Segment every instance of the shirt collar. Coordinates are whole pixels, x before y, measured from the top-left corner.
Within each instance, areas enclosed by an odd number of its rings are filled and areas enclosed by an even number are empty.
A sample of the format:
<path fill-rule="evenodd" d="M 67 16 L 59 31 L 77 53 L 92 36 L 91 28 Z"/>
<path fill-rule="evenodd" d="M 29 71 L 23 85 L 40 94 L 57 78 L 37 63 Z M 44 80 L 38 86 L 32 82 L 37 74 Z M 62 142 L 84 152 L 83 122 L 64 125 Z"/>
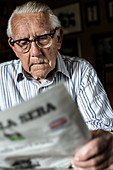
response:
<path fill-rule="evenodd" d="M 69 72 L 68 71 L 66 67 L 62 57 L 60 53 L 58 51 L 57 62 L 56 73 L 60 72 L 69 78 L 70 78 Z M 18 82 L 22 81 L 25 77 L 24 72 L 23 74 L 23 69 L 21 61 L 19 59 L 19 66 L 17 72 L 17 82 Z"/>
<path fill-rule="evenodd" d="M 57 72 L 60 72 L 69 78 L 70 78 L 70 76 L 65 64 L 62 57 L 60 53 L 58 51 L 57 62 Z"/>
<path fill-rule="evenodd" d="M 24 77 L 22 64 L 20 60 L 18 60 L 19 64 L 19 66 L 17 70 L 17 82 L 19 82 L 23 80 L 25 76 Z"/>

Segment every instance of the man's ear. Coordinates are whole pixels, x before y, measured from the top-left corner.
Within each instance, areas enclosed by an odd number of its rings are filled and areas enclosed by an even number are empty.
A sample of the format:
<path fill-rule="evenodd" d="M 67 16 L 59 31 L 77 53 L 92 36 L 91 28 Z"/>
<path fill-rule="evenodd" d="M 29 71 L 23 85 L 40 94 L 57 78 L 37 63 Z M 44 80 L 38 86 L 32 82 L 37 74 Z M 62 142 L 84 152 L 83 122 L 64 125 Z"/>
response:
<path fill-rule="evenodd" d="M 11 40 L 13 39 L 9 38 L 8 41 L 9 46 L 11 47 L 17 58 L 18 57 L 19 59 L 18 54 L 15 49 L 13 45 L 11 44 Z"/>
<path fill-rule="evenodd" d="M 57 33 L 57 48 L 60 49 L 62 44 L 63 36 L 63 29 L 62 28 L 58 28 Z"/>
<path fill-rule="evenodd" d="M 11 45 L 11 38 L 9 38 L 8 41 L 9 46 L 12 48 L 14 47 Z"/>
<path fill-rule="evenodd" d="M 15 49 L 13 45 L 11 43 L 11 38 L 9 38 L 8 41 L 9 46 L 11 47 L 15 54 Z"/>

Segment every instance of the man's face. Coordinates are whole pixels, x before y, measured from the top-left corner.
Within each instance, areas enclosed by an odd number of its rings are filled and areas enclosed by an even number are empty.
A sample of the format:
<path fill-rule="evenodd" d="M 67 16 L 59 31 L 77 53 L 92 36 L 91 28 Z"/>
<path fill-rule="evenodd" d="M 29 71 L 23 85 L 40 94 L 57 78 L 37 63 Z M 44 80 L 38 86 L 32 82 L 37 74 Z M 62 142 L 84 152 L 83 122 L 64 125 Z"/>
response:
<path fill-rule="evenodd" d="M 39 48 L 34 41 L 33 43 L 32 41 L 30 50 L 28 52 L 24 53 L 16 52 L 18 51 L 14 49 L 16 48 L 9 43 L 11 47 L 16 55 L 20 60 L 25 71 L 31 74 L 31 76 L 35 79 L 39 80 L 40 82 L 47 77 L 48 73 L 55 68 L 56 64 L 56 60 L 58 51 L 61 47 L 62 39 L 61 31 L 62 30 L 58 29 L 58 36 L 56 32 L 54 36 L 52 39 L 52 45 L 48 48 Z M 31 40 L 32 39 L 33 39 L 37 36 L 54 32 L 54 30 L 51 25 L 49 21 L 48 15 L 46 13 L 40 12 L 40 13 L 19 15 L 15 15 L 12 20 L 12 38 L 15 42 L 15 40 L 27 38 Z"/>

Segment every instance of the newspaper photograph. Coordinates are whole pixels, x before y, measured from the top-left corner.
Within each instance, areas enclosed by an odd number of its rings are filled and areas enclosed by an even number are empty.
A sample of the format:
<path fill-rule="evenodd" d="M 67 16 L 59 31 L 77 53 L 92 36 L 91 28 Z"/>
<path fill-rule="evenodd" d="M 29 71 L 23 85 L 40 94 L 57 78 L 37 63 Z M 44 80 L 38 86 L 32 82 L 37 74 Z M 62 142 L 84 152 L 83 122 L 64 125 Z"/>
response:
<path fill-rule="evenodd" d="M 28 169 L 61 168 L 69 168 L 71 158 L 79 148 L 85 144 L 91 137 L 90 132 L 87 127 L 78 109 L 76 104 L 72 98 L 63 84 L 61 83 L 49 89 L 35 97 L 16 106 L 1 112 L 0 127 L 0 167 L 6 168 L 21 169 Z"/>

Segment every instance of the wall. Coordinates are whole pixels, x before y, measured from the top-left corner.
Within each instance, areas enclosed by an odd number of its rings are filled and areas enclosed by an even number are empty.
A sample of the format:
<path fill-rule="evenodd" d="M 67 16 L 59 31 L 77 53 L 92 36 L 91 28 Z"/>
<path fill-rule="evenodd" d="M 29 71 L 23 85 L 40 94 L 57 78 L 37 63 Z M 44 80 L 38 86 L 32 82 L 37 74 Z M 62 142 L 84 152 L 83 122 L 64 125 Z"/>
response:
<path fill-rule="evenodd" d="M 80 2 L 80 6 L 82 27 L 82 31 L 80 32 L 74 33 L 67 35 L 68 38 L 74 40 L 72 39 L 77 39 L 78 45 L 78 53 L 79 57 L 82 57 L 86 59 L 87 59 L 95 68 L 98 60 L 98 59 L 95 54 L 95 49 L 94 42 L 97 42 L 96 41 L 95 37 L 97 37 L 97 41 L 101 35 L 104 36 L 108 36 L 106 35 L 112 36 L 113 34 L 113 22 L 109 22 L 106 13 L 106 6 L 105 1 L 107 0 L 97 0 L 99 4 L 99 12 L 100 20 L 98 24 L 90 25 L 90 26 L 86 24 L 85 11 L 85 6 L 87 3 L 95 1 L 96 0 L 61 0 L 63 1 L 54 0 L 54 2 L 53 4 L 53 0 L 41 0 L 41 2 L 46 2 L 50 7 L 54 9 L 60 7 L 77 2 Z M 26 0 L 22 1 L 24 0 L 17 1 L 19 0 L 12 0 L 11 2 L 6 0 L 2 1 L 2 2 L 6 4 L 3 11 L 1 4 L 1 7 L 2 11 L 0 14 L 0 20 L 2 24 L 0 34 L 0 40 L 1 38 L 0 47 L 0 53 L 1 57 L 0 58 L 0 62 L 5 61 L 6 61 L 8 56 L 8 61 L 9 60 L 15 57 L 14 56 L 10 48 L 7 43 L 7 38 L 5 29 L 6 29 L 8 17 L 9 17 L 12 11 L 15 7 L 16 5 L 20 5 L 21 3 L 26 2 Z M 3 15 L 2 12 L 4 11 L 5 11 Z"/>
<path fill-rule="evenodd" d="M 81 42 L 81 53 L 82 57 L 84 57 L 88 59 L 91 63 L 95 63 L 93 62 L 95 61 L 93 57 L 94 57 L 93 49 L 94 47 L 92 40 L 93 35 L 94 36 L 98 36 L 97 35 L 99 36 L 103 34 L 105 35 L 109 33 L 111 33 L 112 36 L 113 28 L 113 22 L 109 22 L 107 18 L 106 11 L 106 6 L 105 1 L 101 0 L 98 0 L 99 4 L 100 23 L 96 25 L 88 26 L 86 26 L 85 19 L 85 15 L 84 6 L 86 2 L 90 2 L 87 0 L 81 0 L 82 15 L 83 19 L 82 22 L 83 20 L 83 32 L 79 35 Z"/>

